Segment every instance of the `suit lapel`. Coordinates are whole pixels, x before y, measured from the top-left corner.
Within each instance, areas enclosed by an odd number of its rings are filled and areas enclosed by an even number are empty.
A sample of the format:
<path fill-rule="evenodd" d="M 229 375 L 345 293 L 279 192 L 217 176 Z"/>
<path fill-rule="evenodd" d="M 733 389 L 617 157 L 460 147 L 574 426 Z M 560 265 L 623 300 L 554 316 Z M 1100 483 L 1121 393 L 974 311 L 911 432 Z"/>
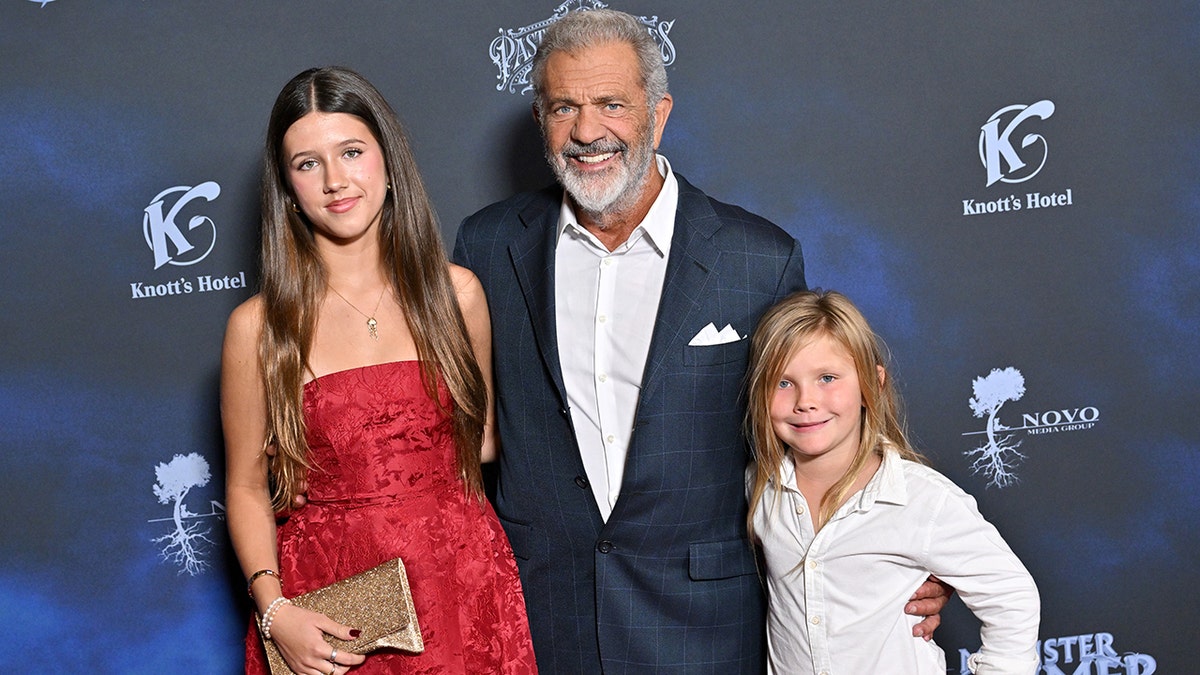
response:
<path fill-rule="evenodd" d="M 558 203 L 547 195 L 546 199 L 538 199 L 519 213 L 525 229 L 509 246 L 509 251 L 527 308 L 530 313 L 534 335 L 544 365 L 551 377 L 563 407 L 568 407 L 557 345 L 554 287 L 556 230 L 558 211 L 553 207 Z"/>
<path fill-rule="evenodd" d="M 706 196 L 676 173 L 679 186 L 679 198 L 672 241 L 664 283 L 642 382 L 641 401 L 652 394 L 660 379 L 663 367 L 673 355 L 676 361 L 695 333 L 685 329 L 697 322 L 688 320 L 704 308 L 704 300 L 709 294 L 708 286 L 719 252 L 711 243 L 711 235 L 722 226 Z"/>

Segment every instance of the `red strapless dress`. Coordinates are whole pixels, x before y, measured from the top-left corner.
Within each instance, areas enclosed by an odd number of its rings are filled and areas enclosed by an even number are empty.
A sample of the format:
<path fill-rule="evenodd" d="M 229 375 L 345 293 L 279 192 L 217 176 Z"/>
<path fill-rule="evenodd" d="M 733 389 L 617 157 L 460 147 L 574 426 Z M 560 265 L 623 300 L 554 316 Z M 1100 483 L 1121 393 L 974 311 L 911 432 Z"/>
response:
<path fill-rule="evenodd" d="M 402 361 L 331 373 L 304 385 L 304 409 L 310 453 L 315 467 L 308 477 L 308 503 L 278 528 L 278 551 L 286 595 L 293 596 L 319 588 L 399 556 L 404 561 L 426 650 L 418 655 L 394 651 L 373 652 L 352 674 L 395 673 L 449 674 L 476 673 L 535 673 L 536 668 L 518 573 L 509 543 L 490 504 L 466 495 L 458 473 L 450 421 L 425 394 L 418 361 Z M 266 673 L 265 657 L 254 625 L 247 636 L 247 673 Z M 452 404 L 444 387 L 439 388 L 443 406 Z"/>

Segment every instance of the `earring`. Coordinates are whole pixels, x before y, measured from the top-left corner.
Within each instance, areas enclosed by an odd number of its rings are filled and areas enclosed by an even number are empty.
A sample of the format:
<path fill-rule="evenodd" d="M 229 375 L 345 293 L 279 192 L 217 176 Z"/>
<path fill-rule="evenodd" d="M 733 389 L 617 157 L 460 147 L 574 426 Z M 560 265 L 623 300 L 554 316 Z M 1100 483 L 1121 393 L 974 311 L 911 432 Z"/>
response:
<path fill-rule="evenodd" d="M 289 202 L 291 209 L 294 213 L 299 213 L 300 211 L 297 205 L 289 200 Z"/>
<path fill-rule="evenodd" d="M 389 181 L 386 186 L 387 191 L 391 191 L 392 189 L 392 185 Z"/>

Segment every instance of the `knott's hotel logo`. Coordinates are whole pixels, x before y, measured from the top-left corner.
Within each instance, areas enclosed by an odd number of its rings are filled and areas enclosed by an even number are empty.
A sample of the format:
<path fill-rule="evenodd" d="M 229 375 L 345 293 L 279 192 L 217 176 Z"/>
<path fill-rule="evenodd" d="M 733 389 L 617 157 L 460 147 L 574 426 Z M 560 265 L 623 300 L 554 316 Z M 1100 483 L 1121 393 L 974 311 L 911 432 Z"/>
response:
<path fill-rule="evenodd" d="M 194 186 L 184 185 L 167 188 L 153 197 L 142 213 L 142 238 L 152 257 L 154 273 L 166 266 L 189 267 L 204 261 L 215 248 L 217 237 L 217 223 L 203 212 L 222 194 L 219 184 L 213 181 L 206 181 Z M 229 274 L 198 274 L 129 282 L 129 292 L 132 300 L 248 288 L 244 270 Z"/>
<path fill-rule="evenodd" d="M 1094 406 L 1066 407 L 1021 414 L 1019 426 L 1011 427 L 1002 423 L 999 414 L 1004 404 L 1020 400 L 1025 394 L 1025 379 L 1020 371 L 1013 367 L 995 368 L 987 375 L 975 378 L 972 383 L 974 395 L 968 400 L 975 417 L 986 419 L 985 430 L 965 432 L 963 436 L 982 437 L 979 446 L 963 453 L 971 462 L 972 473 L 988 479 L 988 487 L 1005 488 L 1019 481 L 1017 469 L 1026 456 L 1019 449 L 1028 436 L 1087 430 L 1094 428 L 1100 419 L 1100 411 Z"/>
<path fill-rule="evenodd" d="M 533 58 L 541 42 L 545 29 L 571 12 L 607 8 L 606 4 L 597 0 L 568 0 L 557 7 L 551 16 L 541 21 L 520 28 L 510 29 L 499 28 L 499 35 L 490 43 L 489 52 L 492 62 L 499 68 L 497 90 L 523 94 L 533 90 L 528 78 Z M 659 45 L 662 52 L 664 65 L 671 65 L 675 59 L 675 49 L 668 36 L 675 21 L 660 21 L 657 16 L 650 17 L 640 16 L 639 20 Z"/>
<path fill-rule="evenodd" d="M 986 188 L 993 189 L 999 184 L 1010 185 L 1025 183 L 1039 174 L 1049 158 L 1049 142 L 1040 132 L 1040 125 L 1054 115 L 1056 108 L 1051 100 L 1041 100 L 1028 105 L 1022 104 L 1006 106 L 994 112 L 980 128 L 978 140 L 978 155 L 984 170 Z M 962 199 L 962 216 L 969 216 L 1074 206 L 1074 194 L 1071 188 L 1031 191 Z"/>

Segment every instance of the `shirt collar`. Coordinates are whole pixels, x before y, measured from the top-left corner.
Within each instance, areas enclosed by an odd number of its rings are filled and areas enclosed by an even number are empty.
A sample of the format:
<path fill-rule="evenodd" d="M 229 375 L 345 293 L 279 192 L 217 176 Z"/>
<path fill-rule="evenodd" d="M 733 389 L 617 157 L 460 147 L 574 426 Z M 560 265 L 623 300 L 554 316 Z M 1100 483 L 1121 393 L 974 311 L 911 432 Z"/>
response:
<path fill-rule="evenodd" d="M 896 447 L 888 441 L 881 439 L 880 443 L 883 451 L 883 458 L 881 466 L 863 490 L 858 501 L 858 507 L 865 511 L 870 509 L 876 502 L 881 502 L 902 505 L 907 504 L 907 491 L 904 475 L 902 460 Z"/>
<path fill-rule="evenodd" d="M 834 518 L 854 510 L 869 511 L 876 502 L 881 502 L 902 505 L 907 504 L 907 491 L 903 473 L 902 461 L 896 446 L 881 437 L 879 441 L 883 451 L 883 459 L 880 467 L 860 493 L 841 507 Z M 789 453 L 780 468 L 780 484 L 776 488 L 798 493 L 796 486 L 795 465 Z"/>
<path fill-rule="evenodd" d="M 678 182 L 666 157 L 656 153 L 656 168 L 664 178 L 664 183 L 645 217 L 629 238 L 618 250 L 629 247 L 643 237 L 664 258 L 669 251 L 673 235 L 675 215 L 678 202 Z M 560 208 L 560 213 L 557 225 L 556 239 L 561 239 L 564 233 L 571 227 L 578 236 L 586 238 L 594 245 L 603 249 L 603 245 L 593 235 L 580 225 L 572 206 L 564 193 Z"/>

